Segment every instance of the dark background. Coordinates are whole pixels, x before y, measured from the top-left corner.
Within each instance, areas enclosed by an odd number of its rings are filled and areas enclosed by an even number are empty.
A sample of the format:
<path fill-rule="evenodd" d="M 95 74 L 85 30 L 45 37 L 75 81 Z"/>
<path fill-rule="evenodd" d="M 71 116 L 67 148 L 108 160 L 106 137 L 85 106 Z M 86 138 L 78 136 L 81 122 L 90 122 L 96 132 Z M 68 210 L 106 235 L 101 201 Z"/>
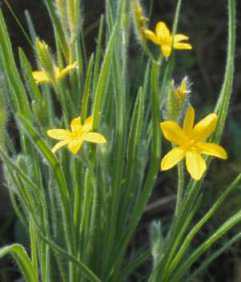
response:
<path fill-rule="evenodd" d="M 212 110 L 218 95 L 222 83 L 225 65 L 227 36 L 227 20 L 226 1 L 222 0 L 190 1 L 185 0 L 183 6 L 179 31 L 190 35 L 193 51 L 178 55 L 175 77 L 178 81 L 185 75 L 189 76 L 192 82 L 192 102 L 201 117 Z M 241 33 L 241 6 L 239 2 L 237 9 L 238 24 L 237 29 L 237 37 L 236 66 L 234 88 L 230 113 L 222 143 L 227 149 L 230 156 L 227 162 L 214 162 L 205 185 L 206 193 L 203 209 L 209 206 L 213 200 L 241 169 Z M 160 218 L 164 219 L 164 224 L 168 225 L 169 219 L 172 212 L 174 189 L 175 185 L 172 171 L 159 179 L 153 197 L 142 222 L 137 238 L 137 244 L 148 244 L 148 226 L 151 220 Z M 241 282 L 241 244 L 236 244 L 212 264 L 207 271 L 199 281 L 210 281 Z M 27 29 L 23 11 L 29 10 L 39 36 L 50 44 L 53 40 L 48 16 L 45 8 L 40 0 L 8 0 L 23 26 Z M 4 245 L 11 242 L 24 240 L 24 232 L 15 217 L 8 200 L 6 189 L 3 184 L 0 191 L 0 244 Z M 104 0 L 85 0 L 84 5 L 84 21 L 88 53 L 94 48 L 99 16 L 104 10 Z M 4 3 L 0 1 L 7 23 L 15 51 L 19 46 L 25 49 L 30 60 L 34 63 L 34 58 L 31 53 L 31 49 L 15 20 Z M 210 232 L 236 209 L 241 209 L 241 192 L 228 199 L 217 216 L 196 239 L 195 244 Z M 162 19 L 171 26 L 176 3 L 174 0 L 154 0 L 151 24 L 153 27 L 156 21 Z M 13 281 L 18 276 L 16 268 L 11 259 L 0 260 L 0 282 Z M 137 41 L 133 41 L 130 51 L 131 60 L 133 65 L 137 64 L 138 58 L 136 54 L 139 47 Z M 240 232 L 240 226 L 224 239 L 225 240 L 236 232 Z M 150 1 L 143 1 L 147 8 Z M 133 279 L 138 282 L 138 277 Z"/>

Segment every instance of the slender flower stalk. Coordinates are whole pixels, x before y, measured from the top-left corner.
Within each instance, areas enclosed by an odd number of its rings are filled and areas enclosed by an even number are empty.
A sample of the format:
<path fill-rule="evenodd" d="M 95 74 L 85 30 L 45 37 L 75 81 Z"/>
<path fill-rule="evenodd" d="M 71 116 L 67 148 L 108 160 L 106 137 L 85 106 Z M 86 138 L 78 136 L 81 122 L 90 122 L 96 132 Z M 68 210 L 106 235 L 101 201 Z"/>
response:
<path fill-rule="evenodd" d="M 151 31 L 153 30 L 146 29 L 143 31 L 146 38 L 147 39 L 151 41 L 155 44 L 159 46 L 162 54 L 166 58 L 170 57 L 171 53 L 172 53 L 172 49 L 183 50 L 191 50 L 193 46 L 189 43 L 185 41 L 189 41 L 189 37 L 183 34 L 180 34 L 172 35 L 170 31 L 165 23 L 161 21 L 159 21 L 156 25 L 155 32 Z"/>
<path fill-rule="evenodd" d="M 170 169 L 185 158 L 186 160 L 186 167 L 188 171 L 192 178 L 196 180 L 200 180 L 206 170 L 206 163 L 201 154 L 208 155 L 223 159 L 227 159 L 228 155 L 224 148 L 219 145 L 212 143 L 205 142 L 214 131 L 217 125 L 217 121 L 218 117 L 214 112 L 210 114 L 204 118 L 194 126 L 195 114 L 194 108 L 190 106 L 187 111 L 184 120 L 182 129 L 175 121 L 169 121 L 161 122 L 160 125 L 162 131 L 165 138 L 169 141 L 176 146 L 164 156 L 161 162 L 161 170 L 165 171 Z"/>
<path fill-rule="evenodd" d="M 52 152 L 54 153 L 62 147 L 67 145 L 67 146 L 69 150 L 72 154 L 77 154 L 81 148 L 84 142 L 88 142 L 101 144 L 106 143 L 106 140 L 104 136 L 98 133 L 94 132 L 92 132 L 93 126 L 93 117 L 91 116 L 85 120 L 84 124 L 81 124 L 81 120 L 80 117 L 74 118 L 71 122 L 70 126 L 71 130 L 65 129 L 52 129 L 47 131 L 48 136 L 57 140 L 61 140 L 52 148 Z"/>
<path fill-rule="evenodd" d="M 45 70 L 39 71 L 34 71 L 32 74 L 37 84 L 47 84 L 54 83 L 60 81 L 66 77 L 68 75 L 75 69 L 77 68 L 77 62 L 72 63 L 74 64 L 70 64 L 64 68 L 60 68 L 56 66 L 54 68 L 54 77 L 52 78 L 50 74 L 48 74 Z"/>

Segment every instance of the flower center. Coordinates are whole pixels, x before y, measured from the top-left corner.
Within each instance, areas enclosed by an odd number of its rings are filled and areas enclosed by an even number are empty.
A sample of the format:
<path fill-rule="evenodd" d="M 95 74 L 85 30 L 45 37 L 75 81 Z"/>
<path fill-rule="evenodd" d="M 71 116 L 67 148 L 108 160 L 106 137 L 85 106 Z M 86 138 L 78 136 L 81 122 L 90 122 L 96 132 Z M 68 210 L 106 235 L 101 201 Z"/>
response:
<path fill-rule="evenodd" d="M 170 36 L 165 36 L 164 38 L 164 36 L 160 38 L 160 41 L 162 45 L 171 46 L 172 44 L 172 37 Z"/>
<path fill-rule="evenodd" d="M 80 138 L 83 134 L 84 133 L 80 130 L 75 130 L 77 131 L 73 131 L 71 132 L 71 136 L 73 139 Z"/>
<path fill-rule="evenodd" d="M 184 150 L 188 150 L 195 149 L 195 144 L 198 142 L 194 139 L 190 139 L 187 141 L 188 142 L 184 144 L 183 148 Z"/>

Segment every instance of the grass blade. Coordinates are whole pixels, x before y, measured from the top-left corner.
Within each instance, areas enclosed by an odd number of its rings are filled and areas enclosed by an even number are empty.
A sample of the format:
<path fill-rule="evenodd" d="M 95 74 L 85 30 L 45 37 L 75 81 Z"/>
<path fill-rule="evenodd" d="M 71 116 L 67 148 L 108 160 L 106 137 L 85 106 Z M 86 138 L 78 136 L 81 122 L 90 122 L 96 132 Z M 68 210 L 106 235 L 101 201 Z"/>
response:
<path fill-rule="evenodd" d="M 18 265 L 24 278 L 26 282 L 38 282 L 38 278 L 37 274 L 34 270 L 33 266 L 29 257 L 25 249 L 22 245 L 18 244 L 12 244 L 12 245 L 4 247 L 0 249 L 0 258 L 2 258 L 7 255 L 11 255 L 14 259 Z"/>

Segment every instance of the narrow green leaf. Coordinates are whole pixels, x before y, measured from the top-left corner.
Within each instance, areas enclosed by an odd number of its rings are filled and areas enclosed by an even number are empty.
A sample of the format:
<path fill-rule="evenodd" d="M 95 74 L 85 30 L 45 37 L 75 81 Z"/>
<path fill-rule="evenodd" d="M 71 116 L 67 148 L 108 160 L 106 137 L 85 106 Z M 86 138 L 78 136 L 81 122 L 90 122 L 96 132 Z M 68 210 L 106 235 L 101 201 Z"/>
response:
<path fill-rule="evenodd" d="M 10 40 L 7 29 L 2 12 L 0 10 L 0 43 L 1 41 L 0 50 L 0 57 L 4 72 L 6 76 L 12 96 L 13 108 L 14 110 L 19 112 L 26 116 L 30 117 L 31 115 L 30 107 L 27 95 L 16 65 L 14 60 L 14 56 Z"/>
<path fill-rule="evenodd" d="M 91 271 L 91 270 L 86 264 L 79 260 L 74 256 L 64 250 L 62 247 L 55 243 L 56 242 L 52 240 L 44 235 L 43 231 L 41 226 L 39 226 L 35 218 L 33 218 L 35 224 L 39 231 L 39 235 L 43 241 L 49 245 L 50 247 L 51 248 L 66 259 L 72 262 L 78 266 L 82 272 L 82 275 L 88 280 L 86 281 L 95 282 L 101 282 L 101 280 L 97 277 L 95 273 Z"/>
<path fill-rule="evenodd" d="M 239 233 L 237 234 L 227 241 L 225 239 L 225 241 L 222 247 L 213 252 L 206 257 L 205 260 L 203 260 L 200 266 L 188 277 L 188 281 L 193 281 L 193 279 L 197 278 L 198 275 L 204 272 L 205 269 L 216 259 L 223 253 L 228 250 L 231 246 L 241 240 L 241 233 Z"/>
<path fill-rule="evenodd" d="M 171 279 L 171 281 L 176 282 L 180 281 L 181 277 L 183 277 L 191 266 L 192 266 L 192 264 L 196 262 L 198 258 L 202 255 L 208 250 L 221 238 L 232 228 L 236 225 L 241 222 L 241 211 L 239 211 L 230 218 L 220 227 L 204 242 L 189 255 L 185 260 L 182 265 L 178 268 L 176 272 Z"/>
<path fill-rule="evenodd" d="M 95 55 L 94 65 L 93 82 L 93 88 L 95 92 L 96 88 L 96 87 L 98 79 L 98 74 L 100 70 L 100 63 L 102 51 L 103 38 L 104 26 L 104 16 L 102 15 L 100 19 L 99 28 L 98 36 L 97 41 Z"/>
<path fill-rule="evenodd" d="M 151 102 L 152 106 L 152 140 L 151 151 L 150 166 L 145 181 L 143 190 L 140 194 L 140 196 L 137 200 L 135 205 L 131 216 L 129 229 L 117 245 L 118 255 L 115 261 L 114 266 L 115 267 L 119 264 L 126 248 L 136 228 L 143 213 L 145 207 L 148 201 L 155 183 L 159 167 L 161 148 L 161 134 L 159 124 L 159 104 L 160 106 L 159 97 L 159 66 L 154 63 L 152 66 L 151 76 L 152 92 Z"/>
<path fill-rule="evenodd" d="M 11 255 L 14 259 L 18 265 L 24 278 L 26 282 L 38 282 L 38 278 L 37 274 L 34 270 L 33 266 L 29 257 L 25 249 L 22 245 L 18 244 L 12 244 L 12 245 L 4 247 L 0 249 L 0 258 L 2 258 L 7 255 Z"/>
<path fill-rule="evenodd" d="M 137 185 L 138 186 L 140 182 L 136 179 L 140 168 L 140 159 L 138 155 L 142 141 L 141 139 L 143 130 L 144 116 L 144 92 L 142 88 L 140 88 L 136 100 L 132 114 L 129 133 L 127 149 L 127 165 L 126 170 L 128 182 L 125 189 L 125 193 L 123 196 L 123 206 L 122 204 L 123 213 L 122 217 L 125 221 L 128 216 L 125 214 L 130 212 L 128 206 L 132 205 L 134 199 L 135 202 Z"/>
<path fill-rule="evenodd" d="M 89 106 L 90 104 L 90 96 L 91 92 L 92 78 L 94 62 L 94 57 L 92 54 L 91 56 L 88 64 L 86 76 L 85 80 L 84 91 L 81 103 L 81 117 L 83 121 L 87 118 Z"/>
<path fill-rule="evenodd" d="M 26 21 L 27 19 L 28 28 L 31 38 L 32 42 L 35 42 L 37 38 L 37 36 L 34 26 L 32 19 L 28 11 L 26 9 L 25 13 Z"/>
<path fill-rule="evenodd" d="M 56 43 L 57 47 L 60 43 L 60 47 L 63 55 L 68 63 L 69 55 L 69 50 L 67 41 L 64 33 L 63 28 L 56 13 L 56 12 L 53 1 L 51 0 L 44 0 L 44 2 L 48 10 L 53 26 L 55 34 Z"/>
<path fill-rule="evenodd" d="M 215 111 L 218 114 L 219 120 L 218 126 L 213 139 L 215 142 L 219 142 L 221 138 L 225 125 L 228 113 L 232 91 L 233 85 L 234 76 L 234 72 L 235 68 L 234 67 L 236 40 L 236 0 L 228 0 L 228 15 L 229 19 L 228 24 L 228 36 L 227 57 L 226 66 L 223 84 L 219 96 L 216 106 Z"/>
<path fill-rule="evenodd" d="M 38 102 L 41 101 L 42 95 L 39 90 L 39 89 L 34 80 L 32 76 L 32 69 L 31 65 L 26 56 L 24 52 L 20 47 L 19 49 L 19 56 L 21 67 L 22 72 L 29 90 L 29 93 L 32 99 L 32 101 L 35 101 L 37 99 Z"/>
<path fill-rule="evenodd" d="M 107 47 L 105 53 L 100 72 L 96 88 L 94 101 L 93 108 L 92 113 L 93 111 L 94 121 L 94 129 L 98 128 L 103 108 L 103 101 L 104 97 L 108 84 L 108 80 L 110 76 L 111 66 L 112 60 L 112 56 L 114 49 L 115 44 L 115 40 L 117 33 L 117 26 L 115 26 L 112 31 Z"/>
<path fill-rule="evenodd" d="M 195 225 L 186 237 L 180 248 L 169 267 L 167 271 L 171 274 L 177 266 L 178 264 L 184 256 L 194 237 L 200 230 L 209 219 L 215 214 L 229 194 L 234 191 L 234 190 L 241 182 L 241 174 L 237 176 L 237 177 L 233 182 L 232 184 L 227 187 L 227 188 L 221 195 L 199 222 L 195 224 Z"/>

